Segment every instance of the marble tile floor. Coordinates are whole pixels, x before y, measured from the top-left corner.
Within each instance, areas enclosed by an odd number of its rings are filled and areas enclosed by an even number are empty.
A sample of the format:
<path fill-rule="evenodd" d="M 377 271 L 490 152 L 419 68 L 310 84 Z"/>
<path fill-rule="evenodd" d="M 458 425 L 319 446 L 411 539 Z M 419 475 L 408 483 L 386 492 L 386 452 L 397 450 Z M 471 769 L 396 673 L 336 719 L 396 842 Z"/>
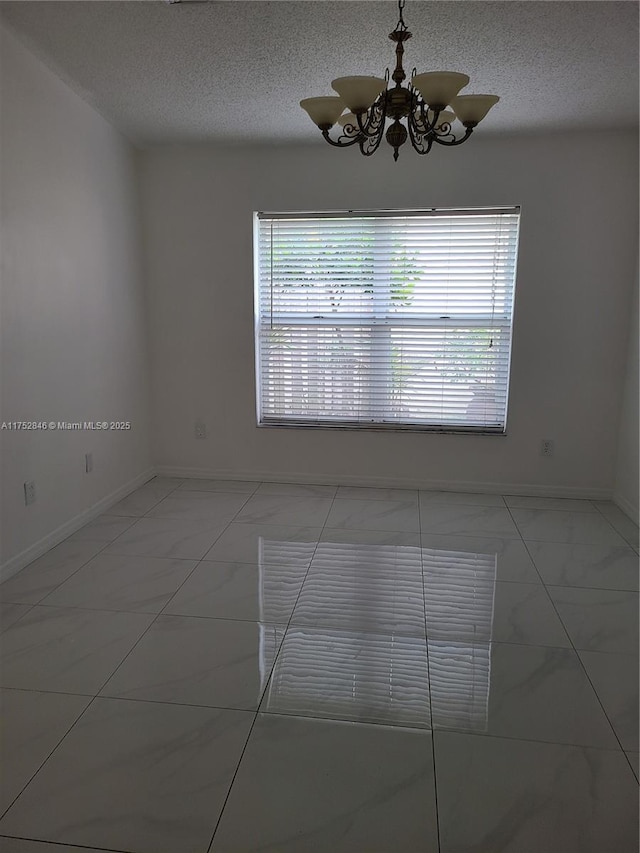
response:
<path fill-rule="evenodd" d="M 0 586 L 0 853 L 78 853 L 98 850 L 138 853 L 638 853 L 638 527 L 610 502 L 359 487 L 155 478 Z"/>

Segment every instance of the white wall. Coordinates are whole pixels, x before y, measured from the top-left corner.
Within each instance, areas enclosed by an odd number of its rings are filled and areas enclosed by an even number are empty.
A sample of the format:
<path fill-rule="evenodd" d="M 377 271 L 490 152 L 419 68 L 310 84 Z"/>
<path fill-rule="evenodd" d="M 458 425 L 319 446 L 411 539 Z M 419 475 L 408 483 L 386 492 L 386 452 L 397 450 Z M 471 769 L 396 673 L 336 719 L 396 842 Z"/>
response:
<path fill-rule="evenodd" d="M 622 396 L 633 269 L 637 250 L 637 135 L 632 133 L 496 138 L 479 133 L 465 147 L 437 150 L 424 159 L 405 149 L 395 165 L 388 150 L 381 150 L 372 158 L 323 146 L 156 149 L 145 153 L 141 170 L 151 318 L 155 462 L 169 470 L 342 481 L 471 484 L 495 483 L 551 493 L 609 495 L 613 487 L 617 441 L 617 419 Z M 507 437 L 256 428 L 252 296 L 252 210 L 480 206 L 522 204 L 522 213 L 508 432 Z M 556 456 L 547 460 L 538 454 L 542 437 L 555 440 Z M 206 442 L 193 438 L 194 420 L 205 420 L 210 433 Z"/>
<path fill-rule="evenodd" d="M 129 143 L 20 44 L 13 35 L 3 29 L 0 34 L 2 84 L 1 187 L 2 259 L 1 346 L 1 421 L 50 421 L 131 420 L 131 432 L 2 432 L 2 563 L 19 567 L 20 555 L 86 510 L 149 469 L 148 410 L 148 368 L 145 307 L 142 284 L 134 150 Z M 36 480 L 37 503 L 24 506 L 23 482 Z M 94 472 L 84 474 L 84 453 L 93 452 Z"/>
<path fill-rule="evenodd" d="M 638 336 L 639 326 L 639 302 L 638 298 L 639 280 L 638 268 L 636 266 L 633 301 L 630 313 L 630 328 L 626 372 L 620 419 L 620 427 L 614 499 L 621 508 L 637 522 L 639 511 L 639 344 Z"/>

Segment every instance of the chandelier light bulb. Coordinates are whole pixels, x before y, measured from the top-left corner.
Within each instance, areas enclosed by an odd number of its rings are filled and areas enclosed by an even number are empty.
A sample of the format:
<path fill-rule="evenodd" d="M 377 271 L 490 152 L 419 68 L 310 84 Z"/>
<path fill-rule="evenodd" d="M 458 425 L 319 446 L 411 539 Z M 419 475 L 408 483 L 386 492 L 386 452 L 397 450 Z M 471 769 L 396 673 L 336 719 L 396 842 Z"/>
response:
<path fill-rule="evenodd" d="M 413 75 L 409 85 L 403 85 L 407 75 L 403 67 L 404 43 L 413 36 L 402 19 L 405 0 L 398 0 L 399 20 L 389 37 L 396 45 L 396 66 L 392 73 L 387 70 L 385 77 L 357 75 L 335 78 L 330 85 L 339 95 L 303 99 L 300 103 L 330 145 L 341 148 L 358 145 L 362 155 L 369 156 L 376 152 L 384 136 L 392 148 L 394 160 L 398 159 L 400 147 L 409 140 L 414 150 L 421 155 L 429 153 L 434 145 L 456 146 L 465 142 L 499 99 L 496 95 L 458 94 L 470 83 L 467 74 L 453 71 L 432 71 Z M 332 138 L 329 132 L 336 123 L 343 129 L 337 138 Z M 451 129 L 456 119 L 462 124 L 465 133 Z"/>

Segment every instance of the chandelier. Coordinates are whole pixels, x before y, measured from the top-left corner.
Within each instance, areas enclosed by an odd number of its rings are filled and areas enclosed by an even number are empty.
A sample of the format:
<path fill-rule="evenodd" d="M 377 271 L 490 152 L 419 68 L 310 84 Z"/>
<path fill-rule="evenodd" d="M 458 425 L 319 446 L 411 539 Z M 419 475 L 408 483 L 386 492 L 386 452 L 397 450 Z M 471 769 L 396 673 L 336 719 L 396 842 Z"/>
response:
<path fill-rule="evenodd" d="M 434 144 L 449 146 L 460 145 L 468 139 L 477 125 L 500 98 L 494 95 L 459 95 L 460 90 L 470 82 L 467 75 L 455 72 L 430 72 L 419 74 L 413 69 L 411 80 L 406 88 L 402 84 L 406 77 L 403 65 L 404 42 L 412 37 L 403 19 L 404 0 L 398 0 L 399 20 L 389 37 L 396 45 L 396 66 L 391 77 L 396 86 L 389 87 L 389 69 L 383 78 L 368 76 L 351 76 L 338 78 L 332 81 L 332 87 L 339 96 L 305 98 L 299 103 L 321 131 L 324 138 L 331 145 L 338 147 L 358 145 L 363 155 L 370 156 L 377 150 L 384 135 L 394 152 L 393 157 L 397 161 L 400 147 L 409 139 L 414 149 L 420 154 L 428 154 Z M 343 129 L 337 139 L 331 138 L 329 131 L 337 122 Z M 464 133 L 451 129 L 457 120 L 464 128 Z M 385 132 L 385 122 L 391 121 Z M 350 111 L 343 114 L 345 107 Z"/>

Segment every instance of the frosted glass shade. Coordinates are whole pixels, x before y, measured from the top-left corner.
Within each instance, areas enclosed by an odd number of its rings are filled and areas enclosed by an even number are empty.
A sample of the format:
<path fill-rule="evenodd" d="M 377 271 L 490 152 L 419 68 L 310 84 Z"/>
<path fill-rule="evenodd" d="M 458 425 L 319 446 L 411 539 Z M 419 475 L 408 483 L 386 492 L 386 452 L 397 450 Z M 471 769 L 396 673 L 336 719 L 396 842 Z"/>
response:
<path fill-rule="evenodd" d="M 491 107 L 499 101 L 499 97 L 494 95 L 463 95 L 455 98 L 451 105 L 455 111 L 458 118 L 463 124 L 477 124 L 486 116 Z"/>
<path fill-rule="evenodd" d="M 340 96 L 350 111 L 354 113 L 360 113 L 367 110 L 386 87 L 386 81 L 382 78 L 366 76 L 352 76 L 338 78 L 332 81 L 332 87 Z"/>
<path fill-rule="evenodd" d="M 321 128 L 329 126 L 333 126 L 344 109 L 344 104 L 341 98 L 334 96 L 328 96 L 324 97 L 316 97 L 304 99 L 300 102 L 300 106 L 307 112 L 314 123 Z"/>
<path fill-rule="evenodd" d="M 354 113 L 349 112 L 342 115 L 338 118 L 338 123 L 343 127 L 346 125 L 352 125 L 358 129 L 357 119 Z"/>
<path fill-rule="evenodd" d="M 428 105 L 444 107 L 450 104 L 452 100 L 464 86 L 468 84 L 470 79 L 467 75 L 456 72 L 427 72 L 413 77 L 411 83 L 420 93 L 423 99 Z"/>
<path fill-rule="evenodd" d="M 452 124 L 456 119 L 456 115 L 451 111 L 445 110 L 439 113 L 437 127 L 440 127 L 444 123 Z M 423 126 L 421 120 L 421 114 L 420 110 L 416 110 L 414 114 L 415 120 L 418 127 L 419 128 Z M 434 114 L 433 110 L 426 110 L 426 117 L 429 123 L 433 122 Z"/>

